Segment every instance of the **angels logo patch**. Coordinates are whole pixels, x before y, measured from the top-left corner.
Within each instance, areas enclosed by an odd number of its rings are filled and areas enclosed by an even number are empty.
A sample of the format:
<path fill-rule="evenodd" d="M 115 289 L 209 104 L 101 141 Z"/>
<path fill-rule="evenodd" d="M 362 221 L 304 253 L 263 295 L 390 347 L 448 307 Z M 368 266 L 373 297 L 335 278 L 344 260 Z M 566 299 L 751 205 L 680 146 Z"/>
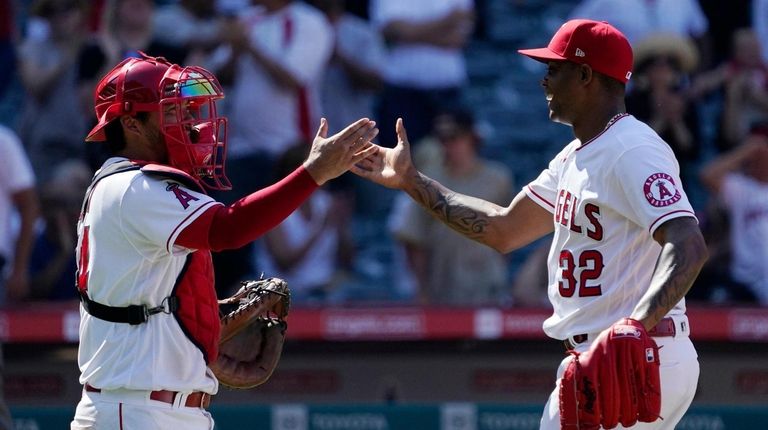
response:
<path fill-rule="evenodd" d="M 650 204 L 656 207 L 665 207 L 673 204 L 679 201 L 682 197 L 680 192 L 676 187 L 673 178 L 669 175 L 665 173 L 654 173 L 645 180 L 644 187 L 644 196 Z"/>
<path fill-rule="evenodd" d="M 188 209 L 190 201 L 196 201 L 200 199 L 192 195 L 179 187 L 179 184 L 175 183 L 169 183 L 166 188 L 166 192 L 167 191 L 173 192 L 178 201 L 181 203 L 184 209 Z"/>

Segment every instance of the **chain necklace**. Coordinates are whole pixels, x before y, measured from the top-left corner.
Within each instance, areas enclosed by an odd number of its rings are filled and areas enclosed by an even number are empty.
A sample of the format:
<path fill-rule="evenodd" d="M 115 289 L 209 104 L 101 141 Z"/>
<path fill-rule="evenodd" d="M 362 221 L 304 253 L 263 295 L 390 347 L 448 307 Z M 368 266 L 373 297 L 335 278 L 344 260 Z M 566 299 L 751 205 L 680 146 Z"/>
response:
<path fill-rule="evenodd" d="M 620 112 L 612 117 L 607 123 L 605 127 L 606 130 L 608 128 L 612 125 L 617 121 L 627 115 L 629 114 L 625 112 Z"/>

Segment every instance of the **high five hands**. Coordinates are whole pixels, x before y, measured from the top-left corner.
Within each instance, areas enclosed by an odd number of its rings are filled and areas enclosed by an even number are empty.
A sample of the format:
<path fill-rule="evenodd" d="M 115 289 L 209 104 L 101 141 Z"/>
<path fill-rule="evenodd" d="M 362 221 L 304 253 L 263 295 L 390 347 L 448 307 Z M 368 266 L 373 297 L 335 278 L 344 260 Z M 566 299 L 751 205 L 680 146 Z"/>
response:
<path fill-rule="evenodd" d="M 418 172 L 412 162 L 410 146 L 402 118 L 398 118 L 396 125 L 396 131 L 398 139 L 397 145 L 393 148 L 387 148 L 376 146 L 377 150 L 364 158 L 350 168 L 352 172 L 362 177 L 389 188 L 404 189 L 408 181 L 416 177 Z"/>
<path fill-rule="evenodd" d="M 328 129 L 328 121 L 323 118 L 313 142 L 308 156 L 303 165 L 310 175 L 319 186 L 330 180 L 337 177 L 346 172 L 357 163 L 375 155 L 381 148 L 371 142 L 377 135 L 379 131 L 375 122 L 367 118 L 361 118 L 333 136 L 327 137 Z"/>

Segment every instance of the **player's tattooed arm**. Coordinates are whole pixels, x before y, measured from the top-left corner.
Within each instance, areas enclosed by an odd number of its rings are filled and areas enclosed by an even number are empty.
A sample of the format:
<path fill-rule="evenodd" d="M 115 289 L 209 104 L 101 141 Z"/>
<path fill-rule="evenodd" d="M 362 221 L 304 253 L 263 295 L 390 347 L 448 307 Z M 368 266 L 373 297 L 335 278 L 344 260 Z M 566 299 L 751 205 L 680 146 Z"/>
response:
<path fill-rule="evenodd" d="M 662 245 L 662 249 L 656 265 L 649 289 L 635 309 L 631 317 L 642 322 L 647 329 L 654 327 L 685 295 L 693 284 L 708 256 L 707 248 L 695 219 L 688 217 L 674 219 L 666 222 L 655 232 L 654 239 Z"/>
<path fill-rule="evenodd" d="M 533 201 L 522 190 L 507 207 L 502 207 L 491 202 L 454 192 L 419 172 L 411 160 L 410 147 L 402 119 L 398 119 L 396 127 L 399 142 L 395 148 L 378 147 L 377 151 L 350 167 L 352 172 L 386 187 L 405 191 L 418 203 L 434 217 L 464 236 L 502 252 L 508 252 L 526 245 L 543 236 L 552 232 L 554 228 L 552 214 Z"/>
<path fill-rule="evenodd" d="M 492 203 L 483 200 L 453 192 L 425 175 L 417 173 L 412 185 L 407 191 L 410 195 L 432 215 L 457 232 L 471 239 L 482 242 L 487 233 L 490 220 L 490 214 L 500 212 L 502 208 Z"/>
<path fill-rule="evenodd" d="M 414 169 L 410 173 L 410 177 L 403 188 L 410 196 L 433 216 L 462 235 L 504 253 L 520 248 L 553 231 L 552 215 L 531 200 L 521 191 L 506 208 L 484 200 L 455 192 Z"/>

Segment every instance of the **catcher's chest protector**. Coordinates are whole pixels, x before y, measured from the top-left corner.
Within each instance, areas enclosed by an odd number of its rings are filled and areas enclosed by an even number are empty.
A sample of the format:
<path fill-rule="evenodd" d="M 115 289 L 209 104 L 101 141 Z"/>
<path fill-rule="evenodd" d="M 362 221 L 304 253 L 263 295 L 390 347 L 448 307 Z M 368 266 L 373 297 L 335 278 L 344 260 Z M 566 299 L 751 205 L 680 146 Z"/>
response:
<path fill-rule="evenodd" d="M 169 297 L 176 299 L 177 306 L 173 306 L 173 315 L 190 341 L 200 349 L 207 364 L 215 361 L 218 355 L 218 349 L 221 327 L 218 302 L 214 285 L 214 275 L 211 252 L 199 250 L 188 255 L 184 266 L 177 279 Z M 91 192 L 98 181 L 109 175 L 141 168 L 142 172 L 176 180 L 197 191 L 204 192 L 195 180 L 184 172 L 167 166 L 149 164 L 141 167 L 141 163 L 130 161 L 116 163 L 96 177 L 87 194 L 81 213 L 81 221 L 88 209 Z M 147 315 L 136 321 L 124 318 L 125 308 L 117 308 L 96 303 L 87 298 L 87 290 L 80 290 L 81 295 L 87 304 L 86 309 L 97 308 L 101 311 L 101 316 L 96 316 L 109 321 L 136 324 L 146 322 Z"/>
<path fill-rule="evenodd" d="M 178 279 L 172 295 L 176 296 L 179 301 L 178 309 L 174 314 L 182 329 L 187 336 L 202 352 L 206 363 L 211 363 L 217 358 L 221 326 L 220 323 L 218 302 L 214 286 L 214 275 L 211 255 L 209 251 L 198 250 L 189 255 L 187 262 Z"/>
<path fill-rule="evenodd" d="M 211 254 L 208 250 L 199 250 L 190 254 L 185 265 L 176 281 L 172 295 L 178 297 L 179 307 L 173 314 L 186 335 L 202 351 L 206 364 L 215 361 L 218 355 L 218 347 L 221 327 L 218 302 L 215 289 L 214 272 Z M 192 177 L 184 172 L 168 166 L 151 164 L 142 167 L 142 172 L 172 178 L 197 191 L 204 192 L 197 181 Z"/>

